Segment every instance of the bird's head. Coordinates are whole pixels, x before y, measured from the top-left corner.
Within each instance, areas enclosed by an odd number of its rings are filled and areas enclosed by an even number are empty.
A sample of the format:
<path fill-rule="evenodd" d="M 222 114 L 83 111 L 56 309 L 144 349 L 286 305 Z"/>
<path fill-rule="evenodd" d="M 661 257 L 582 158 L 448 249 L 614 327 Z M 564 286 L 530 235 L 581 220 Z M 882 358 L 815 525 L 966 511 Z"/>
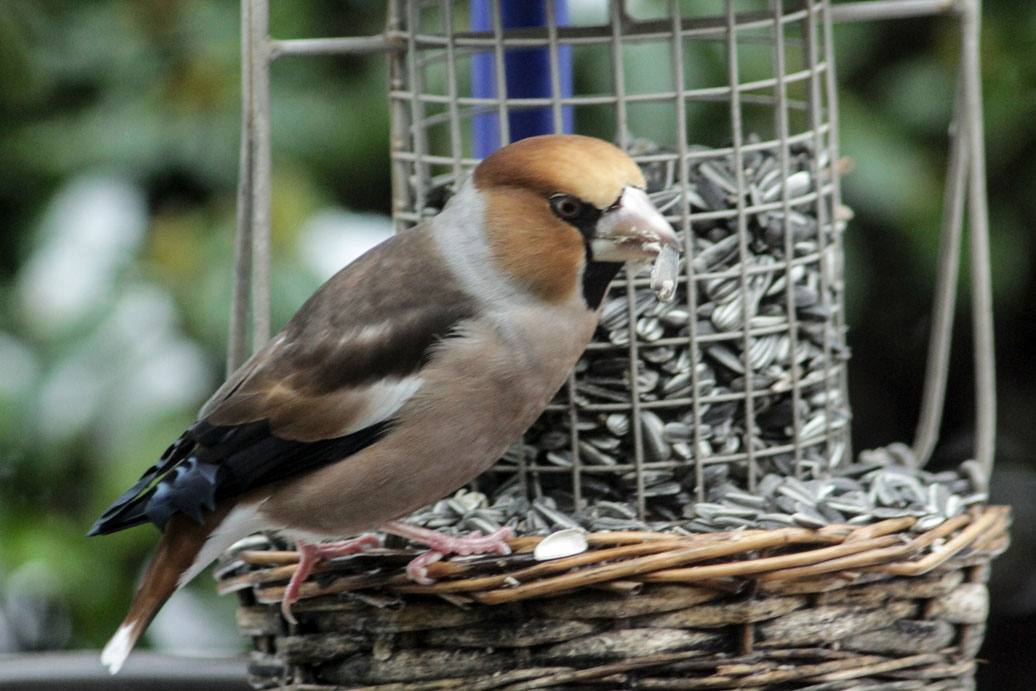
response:
<path fill-rule="evenodd" d="M 665 244 L 681 247 L 673 229 L 647 197 L 644 177 L 638 165 L 624 152 L 601 139 L 575 135 L 545 135 L 522 140 L 504 147 L 485 159 L 473 172 L 474 187 L 484 196 L 486 233 L 495 261 L 506 274 L 548 300 L 569 299 L 583 277 L 583 291 L 591 288 L 603 296 L 603 287 L 585 285 L 591 273 L 610 279 L 622 262 L 651 260 Z M 612 264 L 611 268 L 593 271 L 602 264 Z"/>

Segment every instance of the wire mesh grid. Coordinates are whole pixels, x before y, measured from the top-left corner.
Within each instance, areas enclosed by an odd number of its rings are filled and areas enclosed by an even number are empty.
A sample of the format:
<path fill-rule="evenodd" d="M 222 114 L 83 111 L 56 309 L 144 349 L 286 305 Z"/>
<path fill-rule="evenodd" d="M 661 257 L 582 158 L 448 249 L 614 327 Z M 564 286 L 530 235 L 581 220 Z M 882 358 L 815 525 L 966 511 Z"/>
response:
<path fill-rule="evenodd" d="M 468 25 L 468 2 L 420 1 L 407 3 L 395 20 L 408 39 L 407 50 L 393 59 L 390 96 L 394 119 L 395 217 L 401 228 L 437 213 L 452 185 L 477 164 L 475 120 L 488 113 L 498 117 L 499 146 L 509 142 L 508 121 L 517 112 L 548 109 L 553 131 L 561 132 L 570 118 L 578 132 L 596 134 L 628 150 L 646 171 L 652 197 L 683 235 L 685 252 L 677 301 L 663 307 L 649 291 L 647 278 L 628 271 L 617 280 L 604 307 L 601 327 L 569 383 L 523 441 L 493 469 L 499 480 L 514 477 L 528 498 L 559 489 L 577 508 L 587 500 L 622 496 L 633 501 L 641 518 L 671 516 L 674 501 L 704 500 L 709 465 L 751 490 L 767 471 L 812 478 L 829 472 L 849 454 L 849 420 L 846 393 L 841 231 L 844 213 L 839 203 L 829 20 L 825 5 L 809 2 L 661 4 L 644 13 L 645 4 L 614 2 L 599 20 L 558 26 L 554 4 L 548 1 L 545 28 L 502 29 L 499 4 L 491 3 L 491 30 L 474 32 Z M 538 49 L 549 53 L 550 95 L 509 99 L 505 86 L 488 97 L 475 95 L 470 72 L 477 56 L 491 56 L 496 84 L 504 85 L 509 56 Z M 593 78 L 576 80 L 568 94 L 561 87 L 565 53 Z M 699 66 L 709 58 L 725 66 L 709 76 Z"/>

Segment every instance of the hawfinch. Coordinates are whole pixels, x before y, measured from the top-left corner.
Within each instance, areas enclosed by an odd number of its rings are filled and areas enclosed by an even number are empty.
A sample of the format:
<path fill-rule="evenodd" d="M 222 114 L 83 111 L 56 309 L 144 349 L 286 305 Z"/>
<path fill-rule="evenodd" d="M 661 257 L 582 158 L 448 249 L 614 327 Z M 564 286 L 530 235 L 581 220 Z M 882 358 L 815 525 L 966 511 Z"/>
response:
<path fill-rule="evenodd" d="M 515 142 L 486 157 L 437 217 L 376 246 L 328 280 L 266 345 L 230 376 L 202 408 L 197 419 L 151 468 L 98 519 L 88 534 L 105 534 L 152 521 L 163 535 L 125 619 L 103 651 L 101 660 L 115 674 L 165 600 L 242 537 L 261 530 L 281 531 L 297 543 L 301 561 L 283 602 L 285 615 L 316 560 L 358 551 L 378 541 L 372 534 L 333 544 L 320 543 L 377 529 L 409 538 L 432 548 L 407 567 L 412 579 L 425 579 L 425 565 L 447 553 L 508 552 L 509 528 L 487 536 L 451 537 L 396 520 L 462 487 L 490 466 L 532 424 L 564 382 L 591 337 L 609 283 L 624 262 L 653 260 L 664 245 L 680 247 L 676 234 L 646 196 L 642 171 L 625 153 L 605 141 L 576 135 L 544 135 Z"/>

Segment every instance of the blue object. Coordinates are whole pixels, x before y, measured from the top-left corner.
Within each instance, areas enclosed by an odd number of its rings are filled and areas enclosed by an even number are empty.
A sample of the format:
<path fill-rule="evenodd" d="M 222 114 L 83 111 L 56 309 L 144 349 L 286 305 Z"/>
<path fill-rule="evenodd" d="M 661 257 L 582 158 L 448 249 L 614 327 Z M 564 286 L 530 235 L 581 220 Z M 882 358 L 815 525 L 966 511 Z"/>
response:
<path fill-rule="evenodd" d="M 504 56 L 507 98 L 548 98 L 552 96 L 549 47 L 505 50 Z M 499 0 L 502 28 L 542 27 L 547 25 L 547 0 Z M 510 141 L 516 141 L 527 137 L 555 132 L 551 106 L 517 110 L 509 109 L 508 120 Z M 498 112 L 476 114 L 473 119 L 474 155 L 482 159 L 501 146 Z M 498 95 L 493 51 L 474 55 L 472 70 L 473 96 L 493 99 Z M 568 97 L 572 92 L 571 46 L 559 45 L 557 54 L 561 96 Z M 472 0 L 471 9 L 472 28 L 476 31 L 492 31 L 492 0 Z M 567 0 L 554 0 L 556 26 L 568 25 Z M 562 111 L 562 132 L 572 132 L 572 106 L 563 106 Z"/>

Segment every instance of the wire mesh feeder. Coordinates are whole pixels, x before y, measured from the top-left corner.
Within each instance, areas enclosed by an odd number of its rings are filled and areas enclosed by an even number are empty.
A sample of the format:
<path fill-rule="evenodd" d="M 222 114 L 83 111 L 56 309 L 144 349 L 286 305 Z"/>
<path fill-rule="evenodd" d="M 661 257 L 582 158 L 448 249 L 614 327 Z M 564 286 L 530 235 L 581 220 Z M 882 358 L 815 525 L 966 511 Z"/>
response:
<path fill-rule="evenodd" d="M 839 207 L 831 162 L 835 157 L 821 25 L 805 6 L 787 14 L 718 17 L 681 17 L 683 38 L 676 41 L 672 16 L 629 18 L 615 2 L 610 26 L 526 29 L 521 39 L 503 36 L 498 15 L 483 38 L 451 30 L 457 8 L 437 2 L 408 4 L 412 40 L 406 55 L 405 86 L 393 88 L 393 103 L 408 108 L 403 149 L 394 153 L 398 178 L 410 181 L 402 196 L 409 208 L 395 211 L 400 222 L 435 214 L 455 180 L 478 161 L 473 152 L 482 146 L 477 119 L 505 104 L 513 115 L 549 108 L 553 129 L 561 131 L 570 118 L 580 131 L 599 131 L 633 153 L 646 168 L 655 202 L 685 234 L 692 266 L 681 271 L 678 300 L 660 305 L 642 278 L 620 278 L 603 309 L 601 329 L 568 386 L 526 440 L 498 465 L 495 476 L 516 481 L 525 497 L 550 497 L 572 509 L 595 499 L 631 500 L 639 519 L 674 520 L 693 499 L 706 500 L 709 478 L 729 474 L 748 491 L 768 472 L 817 476 L 840 464 L 848 449 L 847 417 Z M 508 101 L 462 92 L 469 64 L 499 45 L 546 46 L 554 88 L 546 96 Z M 571 59 L 599 59 L 601 69 L 610 69 L 614 93 L 559 93 L 565 46 Z M 728 69 L 717 84 L 689 88 L 696 61 L 712 52 L 727 56 Z M 687 142 L 712 119 L 734 124 L 717 135 L 731 144 L 714 150 Z M 651 80 L 632 73 L 640 62 L 626 63 L 633 51 L 650 58 Z M 507 127 L 500 127 L 492 149 L 508 140 Z M 496 75 L 510 67 L 498 50 Z"/>
<path fill-rule="evenodd" d="M 409 521 L 453 533 L 513 526 L 519 534 L 510 557 L 456 558 L 434 565 L 435 586 L 410 584 L 401 570 L 413 551 L 389 548 L 326 564 L 303 588 L 292 628 L 276 608 L 297 557 L 257 537 L 227 554 L 219 574 L 222 592 L 240 592 L 239 628 L 255 642 L 252 673 L 256 687 L 322 688 L 389 683 L 391 688 L 530 688 L 599 686 L 649 688 L 968 688 L 987 607 L 986 566 L 1007 545 L 1008 510 L 984 505 L 991 457 L 989 361 L 977 360 L 978 416 L 977 456 L 952 472 L 923 471 L 938 424 L 965 182 L 968 186 L 973 261 L 982 264 L 985 229 L 977 93 L 977 5 L 961 2 L 962 64 L 956 135 L 953 139 L 931 365 L 917 441 L 862 453 L 854 460 L 849 443 L 841 235 L 851 214 L 840 202 L 831 20 L 943 11 L 943 3 L 821 2 L 608 3 L 601 17 L 568 16 L 565 2 L 395 0 L 383 39 L 268 41 L 262 3 L 246 3 L 246 101 L 265 107 L 255 82 L 257 49 L 262 66 L 278 55 L 361 49 L 390 51 L 394 216 L 400 230 L 438 212 L 456 184 L 488 153 L 511 140 L 546 131 L 577 131 L 614 140 L 643 165 L 653 199 L 684 237 L 675 302 L 659 303 L 646 277 L 625 271 L 611 288 L 597 334 L 567 385 L 526 437 L 472 487 L 410 516 Z M 262 220 L 264 166 L 262 130 L 244 135 L 243 229 Z M 974 271 L 976 305 L 988 289 L 988 274 Z M 540 548 L 562 541 L 551 560 L 533 550 L 549 534 Z M 980 312 L 975 344 L 983 354 L 986 335 Z M 715 75 L 701 68 L 711 62 L 725 66 Z"/>

